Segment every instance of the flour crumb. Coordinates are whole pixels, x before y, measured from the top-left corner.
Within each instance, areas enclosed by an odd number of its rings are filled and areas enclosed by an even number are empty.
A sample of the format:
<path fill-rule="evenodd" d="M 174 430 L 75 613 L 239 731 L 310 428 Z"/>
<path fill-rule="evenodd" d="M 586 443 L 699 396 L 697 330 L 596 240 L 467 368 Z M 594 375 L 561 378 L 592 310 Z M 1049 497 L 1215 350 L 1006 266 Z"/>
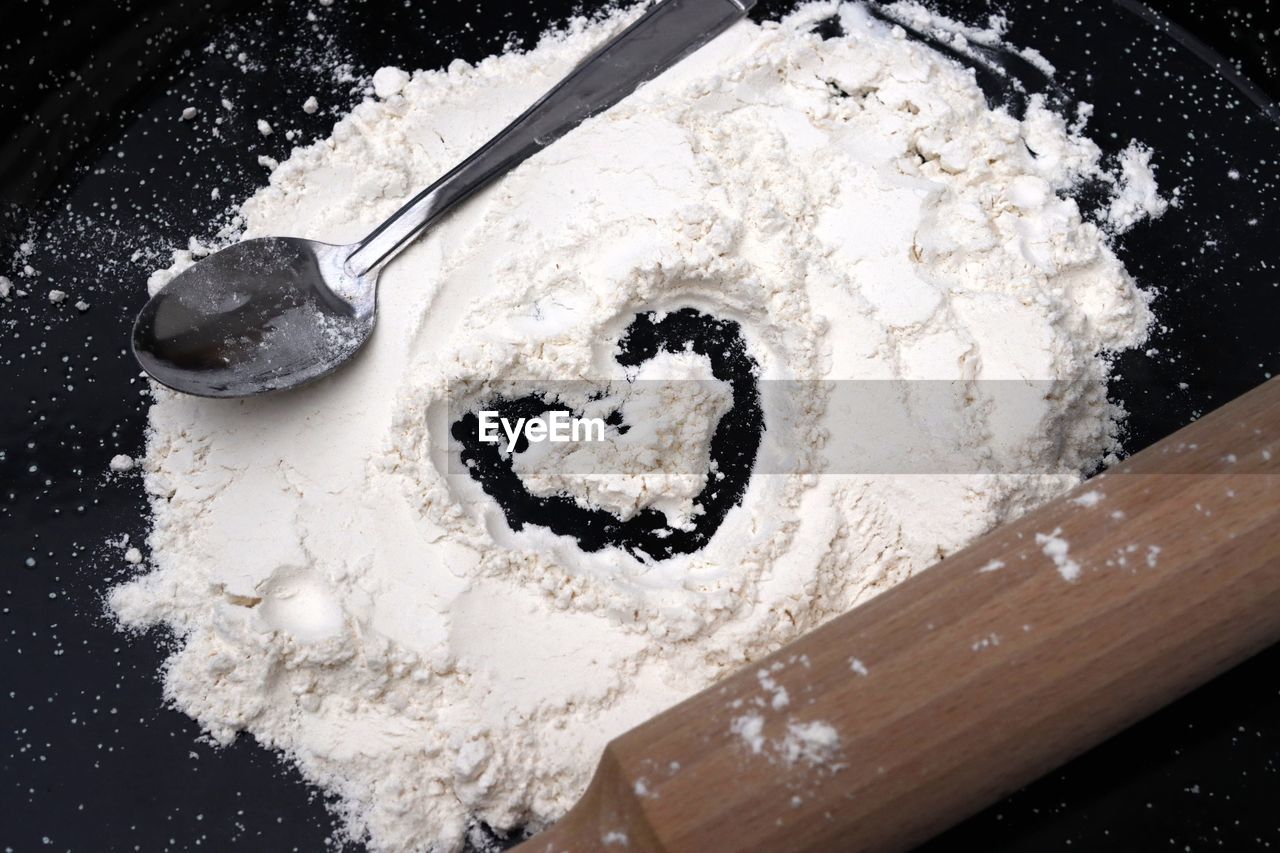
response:
<path fill-rule="evenodd" d="M 398 68 L 387 66 L 378 69 L 374 74 L 372 80 L 374 91 L 377 97 L 384 100 L 400 93 L 410 79 L 410 74 Z"/>
<path fill-rule="evenodd" d="M 1075 504 L 1082 507 L 1091 508 L 1096 506 L 1104 499 L 1105 495 L 1101 492 L 1095 489 L 1083 493 L 1071 499 L 1071 503 Z"/>
<path fill-rule="evenodd" d="M 273 132 L 273 127 L 266 119 L 258 119 L 256 123 L 257 129 L 262 136 L 270 136 Z"/>
<path fill-rule="evenodd" d="M 735 718 L 731 721 L 730 732 L 740 737 L 747 745 L 753 754 L 762 754 L 765 744 L 765 739 L 763 734 L 764 718 L 758 714 L 746 714 Z"/>
<path fill-rule="evenodd" d="M 1160 196 L 1151 163 L 1152 150 L 1134 141 L 1119 155 L 1120 175 L 1115 193 L 1106 212 L 1107 222 L 1118 231 L 1123 232 L 1128 230 L 1139 221 L 1158 218 L 1168 209 L 1170 203 Z"/>
<path fill-rule="evenodd" d="M 789 694 L 785 687 L 779 685 L 768 670 L 760 669 L 757 674 L 760 685 L 765 691 L 771 695 L 771 706 L 775 711 L 785 707 L 789 704 Z"/>
<path fill-rule="evenodd" d="M 988 573 L 1000 570 L 1006 566 L 1005 561 L 998 559 L 992 559 L 978 569 L 978 573 Z"/>
<path fill-rule="evenodd" d="M 992 633 L 979 639 L 971 644 L 971 650 L 976 652 L 1000 645 L 1000 639 L 998 634 Z"/>
<path fill-rule="evenodd" d="M 1080 565 L 1069 557 L 1069 543 L 1060 537 L 1061 529 L 1057 528 L 1050 534 L 1036 533 L 1035 538 L 1036 544 L 1040 546 L 1043 553 L 1052 560 L 1062 578 L 1070 583 L 1078 580 L 1080 573 Z"/>
<path fill-rule="evenodd" d="M 787 732 L 780 748 L 780 753 L 788 765 L 803 760 L 812 765 L 828 765 L 839 749 L 840 738 L 835 728 L 825 721 L 811 721 L 809 722 L 791 722 L 787 724 Z"/>
<path fill-rule="evenodd" d="M 127 472 L 133 469 L 135 462 L 130 456 L 122 454 L 114 455 L 108 464 L 111 471 L 119 473 Z"/>

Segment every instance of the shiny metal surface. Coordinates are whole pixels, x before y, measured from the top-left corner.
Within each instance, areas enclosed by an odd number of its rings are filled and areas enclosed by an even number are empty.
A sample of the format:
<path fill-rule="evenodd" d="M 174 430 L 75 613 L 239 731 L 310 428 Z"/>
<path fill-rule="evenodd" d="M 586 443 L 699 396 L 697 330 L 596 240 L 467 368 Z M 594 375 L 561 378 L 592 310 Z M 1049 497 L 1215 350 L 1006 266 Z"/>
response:
<path fill-rule="evenodd" d="M 133 351 L 142 367 L 160 383 L 185 393 L 217 397 L 245 396 L 295 386 L 327 375 L 358 351 L 374 328 L 375 279 L 354 277 L 344 269 L 347 248 L 295 238 L 268 237 L 244 241 L 214 254 L 178 275 L 148 302 L 135 321 L 132 337 Z"/>

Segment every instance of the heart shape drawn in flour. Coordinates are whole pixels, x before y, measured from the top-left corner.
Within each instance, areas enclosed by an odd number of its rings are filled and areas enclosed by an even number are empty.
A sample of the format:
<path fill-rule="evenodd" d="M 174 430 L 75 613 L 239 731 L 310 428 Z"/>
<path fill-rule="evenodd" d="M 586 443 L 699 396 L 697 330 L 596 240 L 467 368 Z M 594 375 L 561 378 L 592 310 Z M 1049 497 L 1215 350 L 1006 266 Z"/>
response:
<path fill-rule="evenodd" d="M 536 389 L 515 398 L 493 397 L 467 411 L 452 424 L 451 433 L 461 446 L 461 458 L 469 473 L 502 510 L 511 529 L 519 531 L 527 524 L 543 527 L 556 534 L 573 537 L 584 552 L 595 552 L 612 545 L 641 559 L 655 561 L 698 551 L 709 542 L 731 509 L 743 500 L 765 427 L 759 392 L 757 364 L 746 348 L 738 322 L 720 319 L 692 308 L 638 314 L 619 340 L 616 361 L 626 368 L 638 367 L 664 351 L 673 354 L 690 352 L 707 357 L 714 377 L 730 386 L 733 402 L 717 421 L 709 446 L 710 465 L 705 485 L 693 501 L 700 511 L 686 524 L 673 527 L 663 512 L 648 505 L 624 519 L 605 508 L 588 507 L 566 494 L 533 495 L 500 445 L 479 440 L 479 410 L 491 410 L 510 422 L 564 411 L 573 418 L 582 416 L 548 392 Z M 630 428 L 618 410 L 605 419 L 607 429 L 621 436 Z M 529 446 L 523 437 L 516 442 L 514 453 L 524 452 Z"/>

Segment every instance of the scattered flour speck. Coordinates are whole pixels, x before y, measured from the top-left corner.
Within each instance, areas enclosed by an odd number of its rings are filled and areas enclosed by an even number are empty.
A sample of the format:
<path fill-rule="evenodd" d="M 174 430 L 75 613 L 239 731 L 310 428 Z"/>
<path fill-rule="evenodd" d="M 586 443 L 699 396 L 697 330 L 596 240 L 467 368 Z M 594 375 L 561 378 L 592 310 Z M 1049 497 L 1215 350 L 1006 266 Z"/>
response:
<path fill-rule="evenodd" d="M 1062 578 L 1070 583 L 1076 581 L 1080 575 L 1080 567 L 1078 563 L 1069 557 L 1069 543 L 1060 537 L 1061 529 L 1056 529 L 1050 534 L 1037 533 L 1035 537 L 1036 544 L 1040 546 L 1043 553 L 1052 560 Z"/>

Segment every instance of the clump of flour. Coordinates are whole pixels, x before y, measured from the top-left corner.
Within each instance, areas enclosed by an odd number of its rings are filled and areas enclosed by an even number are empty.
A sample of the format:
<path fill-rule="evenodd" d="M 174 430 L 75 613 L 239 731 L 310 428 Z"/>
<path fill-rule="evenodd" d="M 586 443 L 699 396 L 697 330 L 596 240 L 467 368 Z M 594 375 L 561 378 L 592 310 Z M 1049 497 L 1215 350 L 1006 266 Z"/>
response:
<path fill-rule="evenodd" d="M 147 572 L 114 590 L 110 603 L 126 626 L 169 625 L 180 641 L 164 672 L 166 697 L 222 743 L 244 732 L 288 754 L 305 777 L 335 796 L 349 832 L 379 850 L 458 849 L 473 825 L 539 828 L 563 813 L 583 790 L 602 746 L 614 735 L 955 550 L 1004 519 L 1065 489 L 1114 446 L 1118 414 L 1104 396 L 1108 353 L 1141 344 L 1150 321 L 1148 300 L 1068 193 L 1099 168 L 1100 150 L 1038 100 L 1021 119 L 988 107 L 970 72 L 850 5 L 807 5 L 778 25 L 743 22 L 660 78 L 512 171 L 411 247 L 381 274 L 379 327 L 360 358 L 329 379 L 286 395 L 242 401 L 194 399 L 156 388 L 143 471 L 153 510 Z M 531 522 L 517 532 L 458 461 L 448 433 L 451 389 L 496 383 L 616 380 L 618 339 L 636 314 L 691 307 L 737 323 L 760 373 L 765 428 L 755 478 L 704 549 L 656 562 L 611 547 L 591 553 Z M 549 35 L 533 50 L 411 75 L 380 70 L 373 91 L 324 141 L 295 151 L 240 211 L 245 237 L 284 233 L 338 243 L 352 242 L 484 142 L 635 14 L 633 9 Z M 693 498 L 708 481 L 706 440 L 726 403 L 694 355 L 640 368 L 692 382 L 650 406 L 630 452 L 575 470 L 565 447 L 514 460 L 529 489 L 564 493 L 621 517 L 653 506 L 677 526 L 697 516 Z M 856 417 L 822 381 L 953 380 L 964 387 L 938 426 L 906 397 L 906 416 L 878 427 L 932 476 L 838 470 L 823 450 Z M 1114 224 L 1155 211 L 1146 154 L 1123 161 L 1128 196 L 1111 209 Z M 1046 384 L 1029 417 L 1004 425 L 991 380 Z M 826 761 L 840 733 L 810 724 L 783 742 L 789 761 Z M 948 473 L 953 460 L 994 456 L 1008 473 Z M 154 290 L 197 255 L 195 241 L 175 267 L 152 276 Z M 822 39 L 813 28 L 835 14 L 845 35 Z M 745 717 L 737 732 L 750 744 L 763 734 Z"/>

